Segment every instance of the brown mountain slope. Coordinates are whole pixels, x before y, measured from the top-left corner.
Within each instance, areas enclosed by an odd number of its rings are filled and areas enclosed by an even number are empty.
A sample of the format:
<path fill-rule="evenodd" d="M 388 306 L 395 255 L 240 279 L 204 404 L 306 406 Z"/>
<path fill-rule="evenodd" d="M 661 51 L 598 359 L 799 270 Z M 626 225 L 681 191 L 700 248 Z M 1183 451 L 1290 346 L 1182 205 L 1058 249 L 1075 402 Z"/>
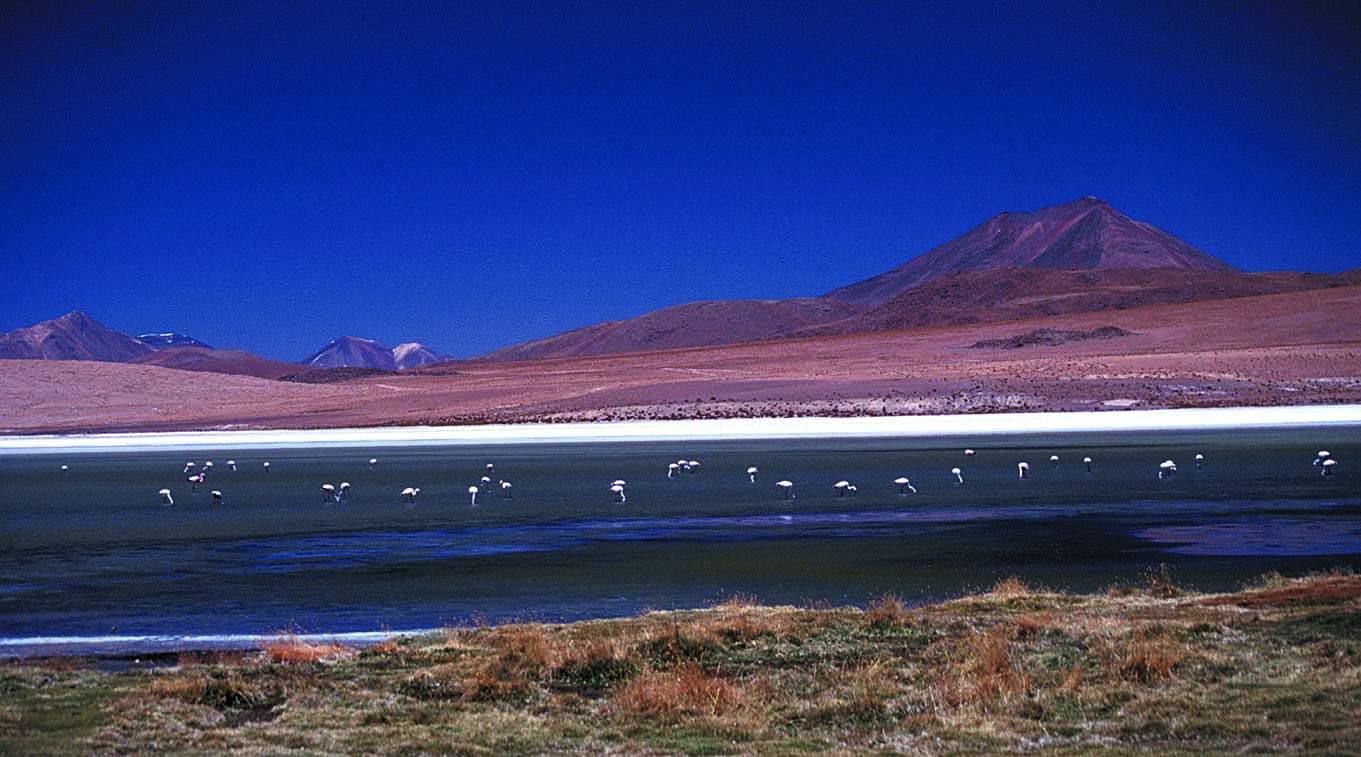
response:
<path fill-rule="evenodd" d="M 489 360 L 523 360 L 540 358 L 589 355 L 717 345 L 766 339 L 809 326 L 846 318 L 858 310 L 852 305 L 824 298 L 799 298 L 786 300 L 704 301 L 684 304 L 650 312 L 632 319 L 606 322 L 501 349 L 484 357 Z"/>
<path fill-rule="evenodd" d="M 298 372 L 300 367 L 296 364 L 270 360 L 248 352 L 233 350 L 223 350 L 191 346 L 179 346 L 165 348 L 140 357 L 132 362 L 182 370 L 229 374 L 275 379 Z"/>
<path fill-rule="evenodd" d="M 0 335 L 0 359 L 88 360 L 110 362 L 128 362 L 152 352 L 153 348 L 140 340 L 109 328 L 84 313 L 73 311 L 60 317 Z"/>
<path fill-rule="evenodd" d="M 1016 269 L 1051 271 L 1133 271 L 1161 269 L 1229 274 L 1233 267 L 1196 249 L 1156 227 L 1130 218 L 1098 199 L 1091 197 L 1027 213 L 1001 213 L 956 239 L 919 256 L 893 270 L 818 297 L 790 300 L 697 302 L 663 309 L 628 320 L 607 322 L 502 349 L 485 356 L 492 360 L 513 360 L 727 344 L 803 334 L 845 333 L 855 328 L 894 328 L 892 316 L 878 313 L 863 320 L 855 316 L 935 280 L 965 272 Z M 928 304 L 912 324 L 965 322 L 996 319 L 997 315 L 968 315 L 972 304 L 967 297 L 953 297 L 947 287 L 945 301 Z M 1198 298 L 1193 284 L 1186 278 L 1177 293 L 1148 297 L 1144 302 L 1181 301 Z M 1075 312 L 1085 303 L 1102 307 L 1101 297 L 1073 300 L 1070 308 L 1059 308 L 1053 312 Z M 1233 285 L 1248 295 L 1282 289 Z M 913 297 L 912 304 L 923 303 L 925 298 Z"/>
<path fill-rule="evenodd" d="M 323 368 L 371 368 L 390 371 L 396 370 L 397 366 L 392 350 L 376 341 L 352 336 L 343 336 L 334 340 L 303 361 L 306 365 Z"/>
<path fill-rule="evenodd" d="M 968 324 L 1133 308 L 1147 305 L 1233 298 L 1323 288 L 1345 283 L 1336 275 L 1286 272 L 1274 273 L 1249 273 L 1196 270 L 1182 268 L 1075 271 L 1007 268 L 953 273 L 913 287 L 876 306 L 838 322 L 823 324 L 794 332 L 789 336 L 808 336 L 859 333 L 939 325 Z"/>
<path fill-rule="evenodd" d="M 1211 271 L 1233 271 L 1232 267 L 1151 225 L 1126 216 L 1097 198 L 1089 197 L 1032 212 L 1008 212 L 997 215 L 958 238 L 929 251 L 888 272 L 828 293 L 829 297 L 869 308 L 924 282 L 957 272 L 1003 268 L 1030 268 L 1064 270 L 1093 270 L 1175 268 Z"/>

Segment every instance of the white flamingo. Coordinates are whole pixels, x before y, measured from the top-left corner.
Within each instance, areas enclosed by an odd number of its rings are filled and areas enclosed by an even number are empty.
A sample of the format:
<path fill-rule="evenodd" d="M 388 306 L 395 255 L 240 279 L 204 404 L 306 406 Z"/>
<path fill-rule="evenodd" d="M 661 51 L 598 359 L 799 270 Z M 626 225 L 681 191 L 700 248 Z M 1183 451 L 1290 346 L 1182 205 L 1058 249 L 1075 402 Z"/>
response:
<path fill-rule="evenodd" d="M 615 484 L 609 487 L 609 490 L 616 495 L 617 502 L 622 503 L 626 502 L 626 494 L 624 485 Z"/>
<path fill-rule="evenodd" d="M 691 473 L 696 473 L 701 466 L 700 462 L 696 460 L 689 460 L 686 465 L 686 470 Z"/>
<path fill-rule="evenodd" d="M 68 471 L 69 470 L 69 466 L 65 464 L 64 464 L 60 466 L 60 470 L 64 471 Z"/>
<path fill-rule="evenodd" d="M 1059 455 L 1050 455 L 1049 461 L 1054 467 L 1058 467 L 1060 460 Z"/>
<path fill-rule="evenodd" d="M 749 477 L 750 483 L 756 483 L 756 476 L 760 470 L 757 467 L 753 466 L 747 469 L 747 473 Z"/>
<path fill-rule="evenodd" d="M 339 500 L 335 495 L 335 486 L 329 483 L 324 483 L 320 488 L 323 492 L 323 501 L 334 499 Z"/>
<path fill-rule="evenodd" d="M 1329 458 L 1321 463 L 1321 475 L 1326 476 L 1331 476 L 1338 464 L 1336 459 Z"/>
<path fill-rule="evenodd" d="M 229 460 L 225 463 L 234 471 L 237 471 L 237 464 L 235 460 Z"/>
<path fill-rule="evenodd" d="M 512 490 L 513 486 L 511 482 L 507 481 L 502 481 L 500 485 L 502 492 L 502 496 L 507 499 L 512 498 Z"/>
<path fill-rule="evenodd" d="M 468 492 L 470 495 L 470 506 L 476 506 L 477 502 L 476 502 L 479 491 L 479 487 L 474 485 L 468 487 Z"/>
<path fill-rule="evenodd" d="M 910 492 L 914 494 L 918 492 L 907 477 L 899 477 L 892 482 L 899 487 L 900 494 L 904 494 Z"/>
<path fill-rule="evenodd" d="M 197 491 L 198 486 L 203 483 L 205 476 L 201 473 L 189 476 L 186 480 L 192 484 L 191 491 Z"/>
<path fill-rule="evenodd" d="M 205 473 L 209 471 L 214 465 L 212 461 L 206 461 L 203 466 Z"/>
<path fill-rule="evenodd" d="M 1331 457 L 1331 453 L 1327 450 L 1319 450 L 1313 463 L 1314 466 L 1321 466 L 1327 459 Z"/>
<path fill-rule="evenodd" d="M 849 481 L 843 480 L 837 482 L 833 485 L 836 490 L 839 497 L 844 496 L 852 487 Z"/>
<path fill-rule="evenodd" d="M 775 483 L 778 489 L 779 489 L 784 499 L 790 499 L 792 496 L 792 491 L 794 484 L 790 481 L 786 480 L 782 480 Z"/>
<path fill-rule="evenodd" d="M 378 463 L 378 458 L 370 458 L 368 461 L 368 467 L 371 469 L 375 467 Z"/>
<path fill-rule="evenodd" d="M 667 477 L 671 479 L 675 478 L 681 466 L 677 463 L 668 463 Z"/>
<path fill-rule="evenodd" d="M 1197 453 L 1194 457 L 1194 461 L 1196 469 L 1202 469 L 1204 462 L 1205 458 L 1203 454 Z"/>
<path fill-rule="evenodd" d="M 967 460 L 972 461 L 976 455 L 976 451 L 972 449 L 964 449 L 963 453 Z"/>
<path fill-rule="evenodd" d="M 1018 472 L 1018 477 L 1021 479 L 1026 479 L 1029 473 L 1030 467 L 1027 462 L 1021 462 L 1017 464 Z"/>
<path fill-rule="evenodd" d="M 189 471 L 197 467 L 196 463 L 192 461 L 186 462 L 183 470 L 181 474 L 188 474 Z"/>
<path fill-rule="evenodd" d="M 271 464 L 269 461 L 266 461 L 262 463 L 262 465 L 266 472 L 268 472 L 270 468 Z"/>
<path fill-rule="evenodd" d="M 167 505 L 173 505 L 174 503 L 173 497 L 170 490 L 162 488 L 158 493 L 163 503 Z"/>
<path fill-rule="evenodd" d="M 487 476 L 480 477 L 479 483 L 482 489 L 490 491 L 491 483 L 492 483 L 491 478 Z"/>
<path fill-rule="evenodd" d="M 211 493 L 213 504 L 221 505 L 223 501 L 223 496 L 221 491 L 217 490 L 213 490 Z"/>
<path fill-rule="evenodd" d="M 1084 457 L 1083 460 L 1087 472 L 1090 473 L 1092 472 L 1093 459 L 1090 457 Z"/>
<path fill-rule="evenodd" d="M 965 482 L 962 476 L 962 472 L 960 468 L 955 467 L 951 469 L 951 473 L 956 477 L 957 484 L 961 484 Z"/>
<path fill-rule="evenodd" d="M 1169 459 L 1159 464 L 1158 476 L 1160 480 L 1171 477 L 1177 470 L 1175 462 Z"/>
<path fill-rule="evenodd" d="M 420 488 L 406 487 L 401 492 L 401 496 L 410 502 L 414 502 L 420 492 Z"/>
<path fill-rule="evenodd" d="M 351 486 L 349 482 L 342 482 L 336 495 L 337 501 L 348 497 Z"/>

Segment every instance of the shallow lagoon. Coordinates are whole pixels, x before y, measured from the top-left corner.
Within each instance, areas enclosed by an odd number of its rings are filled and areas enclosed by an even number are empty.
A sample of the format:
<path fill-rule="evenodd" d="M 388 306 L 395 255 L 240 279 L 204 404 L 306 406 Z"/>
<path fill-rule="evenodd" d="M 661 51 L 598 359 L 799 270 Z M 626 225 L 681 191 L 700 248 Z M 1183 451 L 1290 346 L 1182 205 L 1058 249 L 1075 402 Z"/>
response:
<path fill-rule="evenodd" d="M 858 604 L 885 592 L 924 602 L 986 587 L 1007 574 L 1063 590 L 1094 591 L 1167 564 L 1180 581 L 1204 590 L 1230 589 L 1267 571 L 1298 573 L 1338 566 L 1361 567 L 1361 490 L 1352 461 L 1361 461 L 1361 428 L 1334 427 L 1319 431 L 1146 434 L 1117 433 L 961 439 L 506 445 L 490 447 L 229 450 L 0 456 L 0 655 L 57 649 L 150 649 L 237 643 L 230 637 L 292 630 L 328 634 L 414 629 L 510 619 L 566 620 L 702 605 L 742 592 L 769 603 Z M 494 463 L 494 478 L 513 481 L 513 498 L 483 492 L 474 508 L 466 491 Z M 182 471 L 187 460 L 215 462 L 207 483 L 194 494 Z M 1311 462 L 1321 447 L 1341 461 L 1335 476 L 1323 477 Z M 667 463 L 683 458 L 702 461 L 699 472 L 667 479 Z M 320 485 L 350 481 L 352 495 L 340 503 L 324 500 Z M 616 477 L 628 480 L 627 503 L 616 502 L 608 486 Z M 831 485 L 842 478 L 857 485 L 859 493 L 839 498 Z M 891 480 L 909 476 L 919 493 L 903 497 Z M 1159 481 L 1157 464 L 1176 459 L 1180 473 Z M 773 482 L 793 480 L 795 499 L 782 499 Z M 423 489 L 414 504 L 398 496 L 407 485 Z M 157 490 L 171 488 L 175 505 L 161 505 Z M 1030 479 L 1018 480 L 1016 462 L 1032 465 Z M 744 471 L 753 464 L 762 471 L 753 485 Z M 965 445 L 979 450 L 972 462 L 960 454 Z M 961 467 L 965 482 L 957 485 L 950 468 Z M 223 505 L 212 504 L 212 489 L 223 491 Z M 1095 459 L 1090 475 L 1080 460 Z"/>

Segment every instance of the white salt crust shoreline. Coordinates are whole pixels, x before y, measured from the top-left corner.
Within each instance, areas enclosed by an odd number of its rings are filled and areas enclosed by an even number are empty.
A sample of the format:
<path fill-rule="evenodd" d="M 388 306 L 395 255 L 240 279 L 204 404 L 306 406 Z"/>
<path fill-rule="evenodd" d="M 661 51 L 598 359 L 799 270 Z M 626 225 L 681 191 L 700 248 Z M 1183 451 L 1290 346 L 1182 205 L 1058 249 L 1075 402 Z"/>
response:
<path fill-rule="evenodd" d="M 457 445 L 491 445 L 700 441 L 961 437 L 1035 434 L 1203 431 L 1318 428 L 1361 426 L 1361 404 L 1269 407 L 1172 409 L 1098 412 L 1066 412 L 828 418 L 765 418 L 635 421 L 588 423 L 386 427 L 300 430 L 249 430 L 12 436 L 0 436 L 0 454 L 19 454 L 167 451 L 186 449 L 252 450 L 286 448 L 347 448 Z"/>

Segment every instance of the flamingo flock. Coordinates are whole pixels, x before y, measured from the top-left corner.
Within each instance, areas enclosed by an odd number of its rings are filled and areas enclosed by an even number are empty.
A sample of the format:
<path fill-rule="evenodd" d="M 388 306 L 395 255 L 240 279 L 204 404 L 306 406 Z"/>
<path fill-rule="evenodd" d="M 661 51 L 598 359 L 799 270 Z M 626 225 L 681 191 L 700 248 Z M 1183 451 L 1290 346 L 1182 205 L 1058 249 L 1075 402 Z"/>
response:
<path fill-rule="evenodd" d="M 466 488 L 470 507 L 477 507 L 479 494 L 486 495 L 499 491 L 503 500 L 512 499 L 514 487 L 511 481 L 496 476 L 494 463 L 486 463 L 478 480 Z M 181 474 L 190 485 L 190 493 L 195 494 L 206 484 L 214 468 L 213 461 L 188 461 L 182 466 Z M 341 503 L 351 498 L 352 484 L 343 480 L 338 486 L 326 481 L 319 486 L 323 503 Z M 702 466 L 699 460 L 681 459 L 666 464 L 666 479 L 671 480 L 698 473 Z M 1334 476 L 1340 466 L 1329 450 L 1318 450 L 1311 464 L 1325 477 Z M 628 483 L 622 479 L 614 479 L 606 488 L 615 504 L 628 503 Z M 916 495 L 919 491 L 908 476 L 899 476 L 890 481 L 900 496 Z M 859 494 L 859 486 L 845 478 L 832 484 L 831 489 L 838 498 Z M 1178 473 L 1177 462 L 1167 458 L 1156 466 L 1157 480 L 1173 479 Z M 794 499 L 795 483 L 782 478 L 774 483 L 777 494 L 784 500 Z M 415 503 L 421 492 L 420 487 L 408 486 L 399 491 L 399 498 L 409 504 Z M 1033 477 L 1029 462 L 1019 461 L 1016 465 L 1018 479 L 1025 481 Z M 172 489 L 163 488 L 156 493 L 163 505 L 175 505 Z M 743 468 L 749 484 L 756 484 L 760 468 L 752 464 Z M 955 466 L 949 472 L 956 486 L 964 485 L 963 468 Z M 211 489 L 210 496 L 213 504 L 220 505 L 226 501 L 222 489 Z M 1193 458 L 1195 468 L 1202 471 L 1207 463 L 1204 454 L 1197 453 Z M 1088 455 L 1081 458 L 1087 474 L 1094 473 L 1094 459 Z M 975 449 L 966 449 L 962 451 L 966 462 L 972 463 L 979 455 Z M 1060 457 L 1055 454 L 1048 458 L 1055 471 L 1059 468 Z M 237 460 L 227 460 L 225 466 L 235 473 L 238 469 Z M 371 470 L 378 466 L 378 458 L 368 458 L 367 467 Z M 270 461 L 261 461 L 262 468 L 267 473 L 271 467 Z M 68 471 L 70 466 L 62 464 L 59 470 Z"/>

